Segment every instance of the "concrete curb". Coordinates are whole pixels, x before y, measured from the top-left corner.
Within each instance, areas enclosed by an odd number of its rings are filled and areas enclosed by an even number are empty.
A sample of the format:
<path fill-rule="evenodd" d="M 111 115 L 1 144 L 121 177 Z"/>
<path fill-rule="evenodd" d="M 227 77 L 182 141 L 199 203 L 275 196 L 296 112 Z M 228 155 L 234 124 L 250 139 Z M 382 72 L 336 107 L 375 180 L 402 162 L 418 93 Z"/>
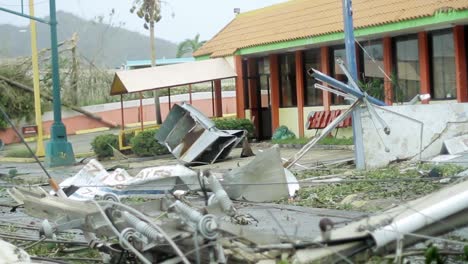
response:
<path fill-rule="evenodd" d="M 0 162 L 11 163 L 34 163 L 36 162 L 34 158 L 29 158 L 9 157 L 0 157 Z M 83 153 L 79 153 L 75 154 L 75 159 L 83 158 L 88 157 L 94 156 L 96 154 L 93 152 L 85 152 Z M 44 162 L 45 158 L 43 157 L 39 157 L 39 161 Z"/>

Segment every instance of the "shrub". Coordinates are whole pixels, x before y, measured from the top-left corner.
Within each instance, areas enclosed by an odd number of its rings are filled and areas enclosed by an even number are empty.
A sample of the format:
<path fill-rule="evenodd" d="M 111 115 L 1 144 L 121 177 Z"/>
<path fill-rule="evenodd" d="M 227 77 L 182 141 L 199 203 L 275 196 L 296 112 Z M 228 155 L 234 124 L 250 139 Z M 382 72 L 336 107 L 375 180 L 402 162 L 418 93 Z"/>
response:
<path fill-rule="evenodd" d="M 153 156 L 165 154 L 169 153 L 168 149 L 163 145 L 158 142 L 155 137 L 157 130 L 146 130 L 141 132 L 135 136 L 131 139 L 131 143 L 133 152 L 138 156 L 144 157 L 147 156 Z"/>
<path fill-rule="evenodd" d="M 217 128 L 223 130 L 246 130 L 248 133 L 248 137 L 253 137 L 254 127 L 253 123 L 248 119 L 227 118 L 218 118 L 213 120 Z"/>
<path fill-rule="evenodd" d="M 296 138 L 295 134 L 291 131 L 287 128 L 289 127 L 283 125 L 283 126 L 278 127 L 273 134 L 272 139 L 273 140 L 281 140 L 292 139 Z"/>
<path fill-rule="evenodd" d="M 94 138 L 91 144 L 92 147 L 94 152 L 97 156 L 99 159 L 113 156 L 113 152 L 111 146 L 117 149 L 118 147 L 118 136 L 113 134 L 103 134 L 105 135 L 100 135 Z"/>

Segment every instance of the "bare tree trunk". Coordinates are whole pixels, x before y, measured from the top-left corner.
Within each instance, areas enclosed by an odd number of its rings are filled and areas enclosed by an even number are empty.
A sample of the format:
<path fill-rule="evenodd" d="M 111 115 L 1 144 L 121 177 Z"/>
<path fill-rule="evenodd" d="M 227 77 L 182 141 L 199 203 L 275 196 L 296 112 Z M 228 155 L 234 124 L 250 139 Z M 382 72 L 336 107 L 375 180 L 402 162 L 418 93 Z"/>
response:
<path fill-rule="evenodd" d="M 154 67 L 156 66 L 156 55 L 155 48 L 154 27 L 154 20 L 153 22 L 151 17 L 150 26 L 150 35 L 151 55 L 151 66 Z M 158 89 L 153 91 L 154 96 L 155 110 L 156 120 L 156 124 L 161 124 L 162 122 L 162 118 L 160 108 L 160 102 L 159 93 Z"/>
<path fill-rule="evenodd" d="M 78 64 L 76 56 L 77 39 L 77 35 L 76 31 L 73 35 L 72 40 L 72 46 L 71 50 L 72 56 L 72 69 L 71 82 L 72 96 L 71 101 L 72 105 L 78 105 Z"/>

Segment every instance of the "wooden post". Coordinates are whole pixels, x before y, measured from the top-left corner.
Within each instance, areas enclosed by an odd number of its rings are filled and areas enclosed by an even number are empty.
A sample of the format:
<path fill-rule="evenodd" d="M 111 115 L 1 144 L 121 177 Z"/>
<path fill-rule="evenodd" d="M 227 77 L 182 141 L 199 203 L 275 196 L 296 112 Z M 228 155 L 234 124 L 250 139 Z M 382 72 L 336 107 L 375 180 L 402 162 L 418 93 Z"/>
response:
<path fill-rule="evenodd" d="M 420 94 L 429 94 L 431 93 L 430 89 L 431 85 L 430 74 L 430 67 L 429 48 L 427 32 L 418 32 L 418 42 L 420 73 Z M 421 102 L 426 105 L 429 100 L 425 100 Z"/>
<path fill-rule="evenodd" d="M 124 111 L 123 100 L 123 96 L 121 93 L 120 97 L 121 109 L 121 130 L 124 130 L 125 126 L 124 128 Z"/>
<path fill-rule="evenodd" d="M 297 51 L 296 50 L 295 55 L 296 83 L 297 102 L 298 118 L 298 125 L 299 137 L 304 137 L 304 73 L 303 52 L 301 51 Z"/>
<path fill-rule="evenodd" d="M 277 54 L 269 54 L 270 68 L 270 75 L 271 81 L 270 85 L 271 89 L 271 113 L 272 129 L 273 133 L 279 126 L 279 110 L 280 96 L 279 65 L 279 60 Z"/>
<path fill-rule="evenodd" d="M 192 103 L 192 84 L 189 84 L 189 101 L 191 105 Z"/>
<path fill-rule="evenodd" d="M 221 117 L 223 116 L 222 107 L 222 85 L 221 80 L 215 80 L 214 82 L 214 86 L 215 94 L 214 92 L 215 100 L 215 109 L 216 117 Z"/>
<path fill-rule="evenodd" d="M 384 37 L 382 41 L 383 49 L 383 61 L 385 74 L 390 77 L 392 77 L 393 60 L 392 41 L 391 37 Z M 391 80 L 388 80 L 385 76 L 384 78 L 384 99 L 386 104 L 388 105 L 392 105 L 393 103 L 393 85 Z"/>
<path fill-rule="evenodd" d="M 242 57 L 238 55 L 234 57 L 237 76 L 236 79 L 236 107 L 237 117 L 240 118 L 245 118 L 245 112 L 244 107 L 245 109 L 244 98 L 244 76 L 242 64 Z"/>
<path fill-rule="evenodd" d="M 453 30 L 454 39 L 455 59 L 456 79 L 457 101 L 460 102 L 468 102 L 468 78 L 467 73 L 468 69 L 467 68 L 467 54 L 466 47 L 467 49 L 466 37 L 463 25 L 456 25 Z"/>

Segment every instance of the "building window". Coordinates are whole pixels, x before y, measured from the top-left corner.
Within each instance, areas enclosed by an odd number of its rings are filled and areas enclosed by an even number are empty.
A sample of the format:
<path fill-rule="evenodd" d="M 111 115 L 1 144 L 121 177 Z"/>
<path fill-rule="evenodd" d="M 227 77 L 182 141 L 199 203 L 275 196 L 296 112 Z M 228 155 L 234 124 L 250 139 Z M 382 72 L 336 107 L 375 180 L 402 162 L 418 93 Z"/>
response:
<path fill-rule="evenodd" d="M 384 100 L 384 79 L 385 77 L 383 71 L 384 67 L 383 58 L 383 45 L 381 40 L 374 40 L 365 42 L 363 46 L 365 50 L 363 56 L 364 78 L 362 79 L 363 83 L 363 89 L 372 96 L 381 100 Z"/>
<path fill-rule="evenodd" d="M 296 84 L 295 65 L 295 58 L 294 54 L 284 54 L 279 56 L 280 65 L 280 107 L 288 107 L 297 106 Z"/>
<path fill-rule="evenodd" d="M 314 85 L 316 82 L 316 80 L 306 72 L 311 68 L 320 70 L 320 49 L 311 49 L 313 50 L 308 50 L 304 52 L 304 71 L 305 91 L 304 104 L 307 106 L 319 106 L 323 105 L 323 101 L 322 90 L 315 88 Z"/>
<path fill-rule="evenodd" d="M 395 53 L 396 75 L 398 87 L 394 91 L 394 102 L 406 102 L 410 100 L 420 92 L 420 72 L 419 65 L 418 42 L 417 35 L 409 35 L 407 36 L 399 37 L 395 38 Z"/>
<path fill-rule="evenodd" d="M 260 87 L 261 101 L 260 99 L 261 107 L 264 108 L 269 108 L 271 103 L 270 102 L 270 85 L 269 87 L 270 79 L 270 67 L 269 58 L 267 58 L 269 57 L 259 58 L 258 63 L 259 81 Z"/>
<path fill-rule="evenodd" d="M 335 79 L 340 81 L 344 83 L 347 83 L 348 79 L 344 73 L 341 69 L 337 62 L 337 58 L 343 60 L 345 66 L 346 65 L 347 65 L 346 55 L 346 51 L 344 46 L 342 44 L 341 46 L 333 47 L 330 48 L 330 53 L 331 57 L 330 64 L 331 62 L 332 75 Z M 334 94 L 332 94 L 332 104 L 337 105 L 344 104 L 344 99 L 341 97 Z"/>
<path fill-rule="evenodd" d="M 432 84 L 432 97 L 435 99 L 454 99 L 457 97 L 456 92 L 456 77 L 455 62 L 454 39 L 453 33 L 451 29 L 442 30 L 431 32 L 430 36 L 431 46 Z"/>

